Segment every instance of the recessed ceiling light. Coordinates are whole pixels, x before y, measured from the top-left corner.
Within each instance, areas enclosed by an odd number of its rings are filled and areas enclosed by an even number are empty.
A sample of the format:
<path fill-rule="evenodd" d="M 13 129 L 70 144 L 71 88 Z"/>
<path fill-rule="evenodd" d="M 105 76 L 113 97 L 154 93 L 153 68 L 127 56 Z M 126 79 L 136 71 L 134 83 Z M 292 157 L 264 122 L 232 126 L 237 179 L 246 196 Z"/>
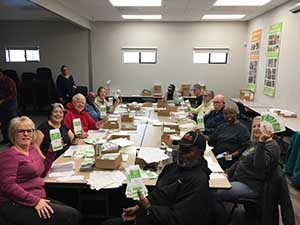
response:
<path fill-rule="evenodd" d="M 246 16 L 243 14 L 231 14 L 223 15 L 219 14 L 215 15 L 209 14 L 210 15 L 205 15 L 201 18 L 204 20 L 208 20 L 223 19 L 240 19 L 242 18 Z"/>
<path fill-rule="evenodd" d="M 162 19 L 162 16 L 160 15 L 122 15 L 122 18 L 125 19 L 134 19 L 149 20 L 158 20 Z"/>
<path fill-rule="evenodd" d="M 214 5 L 215 6 L 261 6 L 266 4 L 272 0 L 217 0 Z"/>
<path fill-rule="evenodd" d="M 149 7 L 153 6 L 153 7 L 157 6 L 161 6 L 161 0 L 109 0 L 110 2 L 113 6 L 124 7 L 135 7 L 133 6 L 140 7 L 146 7 L 150 6 Z"/>

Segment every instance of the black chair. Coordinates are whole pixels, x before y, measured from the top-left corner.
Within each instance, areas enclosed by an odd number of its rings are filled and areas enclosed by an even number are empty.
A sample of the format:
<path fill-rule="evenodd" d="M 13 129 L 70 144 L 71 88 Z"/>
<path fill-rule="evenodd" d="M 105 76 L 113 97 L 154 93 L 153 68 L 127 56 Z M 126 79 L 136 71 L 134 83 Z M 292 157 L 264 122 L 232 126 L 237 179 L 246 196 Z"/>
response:
<path fill-rule="evenodd" d="M 35 108 L 36 98 L 36 74 L 31 72 L 25 72 L 21 75 L 20 92 L 20 105 L 23 112 L 25 112 L 27 106 L 32 106 L 33 110 Z"/>
<path fill-rule="evenodd" d="M 253 118 L 259 115 L 259 114 L 255 113 L 257 112 L 252 111 L 245 107 L 242 103 L 238 102 L 236 102 L 239 112 L 238 117 L 239 121 L 243 123 L 245 125 L 250 129 L 251 129 L 251 125 L 252 121 Z"/>
<path fill-rule="evenodd" d="M 43 67 L 37 69 L 37 81 L 36 90 L 38 94 L 36 99 L 37 105 L 38 106 L 40 110 L 45 106 L 49 106 L 52 103 L 57 99 L 55 87 L 53 79 L 51 69 L 49 68 Z"/>
<path fill-rule="evenodd" d="M 289 193 L 287 182 L 284 174 L 280 166 L 281 165 L 277 165 L 272 167 L 270 176 L 266 176 L 268 177 L 263 186 L 263 189 L 260 195 L 257 199 L 246 199 L 242 198 L 235 201 L 231 211 L 228 223 L 230 223 L 234 214 L 234 210 L 236 209 L 238 204 L 251 204 L 255 206 L 260 216 L 260 225 L 279 225 L 279 205 L 280 207 L 280 211 L 283 225 L 295 225 L 295 220 L 293 206 L 290 198 Z"/>
<path fill-rule="evenodd" d="M 88 92 L 88 87 L 86 86 L 77 86 L 74 92 L 73 96 L 78 93 L 80 93 L 84 95 L 85 96 L 87 96 Z"/>
<path fill-rule="evenodd" d="M 20 82 L 17 72 L 15 70 L 7 69 L 9 70 L 4 70 L 3 73 L 7 76 L 11 78 L 13 81 L 14 79 L 17 89 L 19 86 Z"/>

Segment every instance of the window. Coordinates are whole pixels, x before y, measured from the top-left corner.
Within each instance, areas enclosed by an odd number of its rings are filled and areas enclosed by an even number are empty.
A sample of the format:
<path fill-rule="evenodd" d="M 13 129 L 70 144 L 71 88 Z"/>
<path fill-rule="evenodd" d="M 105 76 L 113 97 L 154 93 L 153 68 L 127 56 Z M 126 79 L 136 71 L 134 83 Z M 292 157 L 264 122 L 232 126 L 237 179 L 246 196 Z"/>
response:
<path fill-rule="evenodd" d="M 38 62 L 40 61 L 39 48 L 35 47 L 10 47 L 5 49 L 6 61 L 7 62 Z"/>
<path fill-rule="evenodd" d="M 156 64 L 157 60 L 157 50 L 154 48 L 145 48 L 141 49 L 135 48 L 124 48 L 122 49 L 123 53 L 123 63 L 126 64 Z"/>
<path fill-rule="evenodd" d="M 228 62 L 228 56 L 229 48 L 194 48 L 193 51 L 193 63 L 196 64 L 227 64 Z"/>

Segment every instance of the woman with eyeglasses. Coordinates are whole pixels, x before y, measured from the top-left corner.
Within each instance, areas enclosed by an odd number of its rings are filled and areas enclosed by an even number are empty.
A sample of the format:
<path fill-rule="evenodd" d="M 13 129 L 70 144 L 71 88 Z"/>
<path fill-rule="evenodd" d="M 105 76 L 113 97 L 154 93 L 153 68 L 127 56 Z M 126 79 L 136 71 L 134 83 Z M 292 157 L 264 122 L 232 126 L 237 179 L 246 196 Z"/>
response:
<path fill-rule="evenodd" d="M 47 173 L 55 157 L 55 154 L 50 147 L 45 158 L 39 148 L 32 144 L 35 134 L 35 126 L 32 120 L 24 115 L 11 120 L 9 130 L 9 136 L 10 140 L 13 145 L 0 153 L 0 213 L 4 219 L 15 225 L 51 225 L 56 225 L 60 224 L 69 225 L 78 225 L 80 216 L 78 211 L 70 207 L 52 200 L 47 199 L 45 190 L 43 178 Z"/>
<path fill-rule="evenodd" d="M 75 139 L 73 132 L 62 122 L 64 117 L 64 110 L 65 112 L 64 106 L 60 103 L 55 103 L 51 105 L 51 108 L 48 116 L 48 120 L 38 126 L 34 143 L 38 146 L 39 146 L 41 150 L 44 155 L 44 157 L 47 153 L 51 143 L 50 134 L 50 130 L 53 129 L 59 129 L 61 134 L 63 147 L 63 150 L 58 152 L 56 155 L 56 159 L 57 158 L 66 151 L 68 147 L 72 144 L 77 144 L 78 139 Z"/>

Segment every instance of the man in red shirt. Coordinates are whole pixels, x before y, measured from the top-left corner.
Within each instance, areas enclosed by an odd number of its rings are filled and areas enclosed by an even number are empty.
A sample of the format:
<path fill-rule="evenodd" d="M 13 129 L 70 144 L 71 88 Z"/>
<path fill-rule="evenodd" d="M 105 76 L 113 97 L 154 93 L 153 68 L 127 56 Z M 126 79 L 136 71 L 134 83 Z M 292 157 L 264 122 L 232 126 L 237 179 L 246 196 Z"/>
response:
<path fill-rule="evenodd" d="M 17 116 L 17 94 L 15 82 L 4 74 L 1 68 L 0 69 L 0 116 L 1 130 L 3 138 L 3 139 L 0 143 L 1 144 L 5 144 L 9 142 L 8 135 L 8 129 L 10 120 L 16 116 Z"/>

